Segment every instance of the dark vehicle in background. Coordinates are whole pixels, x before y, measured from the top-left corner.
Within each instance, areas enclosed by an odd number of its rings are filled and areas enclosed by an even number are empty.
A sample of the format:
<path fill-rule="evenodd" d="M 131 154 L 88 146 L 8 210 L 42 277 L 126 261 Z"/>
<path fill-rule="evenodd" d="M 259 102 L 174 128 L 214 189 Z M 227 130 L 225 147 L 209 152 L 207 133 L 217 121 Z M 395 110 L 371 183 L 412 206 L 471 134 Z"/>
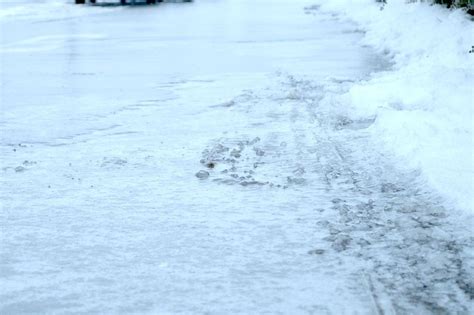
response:
<path fill-rule="evenodd" d="M 120 0 L 116 2 L 118 3 L 117 4 L 125 5 L 130 4 L 130 5 L 139 4 L 155 4 L 158 2 L 163 2 L 163 0 Z M 78 4 L 84 4 L 88 1 L 86 0 L 75 0 L 75 3 Z M 97 2 L 97 0 L 89 0 L 89 3 L 94 4 L 98 3 Z"/>

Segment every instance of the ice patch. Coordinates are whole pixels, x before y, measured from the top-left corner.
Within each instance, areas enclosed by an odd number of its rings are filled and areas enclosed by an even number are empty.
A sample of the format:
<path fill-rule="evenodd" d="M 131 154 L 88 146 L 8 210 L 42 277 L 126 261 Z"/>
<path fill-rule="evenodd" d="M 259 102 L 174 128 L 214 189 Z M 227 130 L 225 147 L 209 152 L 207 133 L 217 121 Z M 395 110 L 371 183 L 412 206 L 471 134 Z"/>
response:
<path fill-rule="evenodd" d="M 106 35 L 98 34 L 69 34 L 67 35 L 59 35 L 39 36 L 15 42 L 11 43 L 2 44 L 0 47 L 0 53 L 29 53 L 50 51 L 64 47 L 68 42 L 79 40 L 86 40 L 101 41 L 106 39 L 108 37 Z"/>

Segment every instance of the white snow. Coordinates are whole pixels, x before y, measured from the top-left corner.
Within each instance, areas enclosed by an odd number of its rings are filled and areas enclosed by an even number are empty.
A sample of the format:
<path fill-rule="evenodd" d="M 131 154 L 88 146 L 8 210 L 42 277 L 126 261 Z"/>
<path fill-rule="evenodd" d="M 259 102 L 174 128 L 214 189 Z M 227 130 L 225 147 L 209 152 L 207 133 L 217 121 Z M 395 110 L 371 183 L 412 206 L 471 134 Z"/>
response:
<path fill-rule="evenodd" d="M 29 0 L 0 1 L 0 59 L 1 63 L 0 180 L 0 313 L 277 314 L 395 314 L 469 313 L 472 308 L 472 221 L 460 221 L 451 204 L 441 205 L 439 194 L 428 185 L 441 184 L 440 192 L 453 199 L 445 184 L 452 179 L 453 191 L 470 173 L 459 173 L 468 146 L 457 145 L 465 133 L 466 142 L 471 141 L 464 94 L 456 94 L 459 112 L 453 113 L 454 91 L 470 91 L 468 85 L 457 82 L 463 77 L 470 83 L 473 77 L 464 64 L 436 63 L 432 53 L 398 31 L 383 31 L 379 26 L 389 27 L 379 15 L 413 10 L 436 26 L 432 16 L 464 25 L 466 19 L 460 14 L 424 6 L 393 6 L 381 11 L 371 2 L 347 12 L 336 2 L 327 3 L 320 10 L 308 9 L 317 0 L 200 0 L 184 4 L 173 3 L 117 9 L 78 6 L 58 0 L 39 1 L 30 6 Z M 465 43 L 454 38 L 451 44 L 460 55 L 450 54 L 449 60 L 463 60 Z M 453 159 L 452 168 L 438 166 L 438 159 Z M 449 83 L 448 89 L 435 89 L 433 75 L 444 87 Z M 388 57 L 393 59 L 394 69 L 388 69 Z M 430 164 L 438 173 L 431 174 Z"/>
<path fill-rule="evenodd" d="M 336 1 L 320 1 L 321 10 L 329 12 L 337 12 L 341 18 L 355 21 L 365 32 L 364 43 L 385 54 L 393 61 L 393 69 L 372 75 L 370 79 L 359 82 L 353 85 L 348 92 L 332 103 L 342 107 L 342 111 L 349 108 L 351 117 L 376 117 L 375 123 L 370 129 L 376 139 L 380 140 L 387 149 L 398 156 L 407 167 L 420 169 L 427 183 L 447 198 L 448 202 L 468 212 L 472 212 L 474 194 L 473 185 L 474 173 L 473 144 L 474 66 L 474 53 L 469 53 L 474 41 L 474 24 L 469 16 L 461 10 L 448 10 L 441 6 L 431 5 L 426 2 L 408 3 L 401 0 L 391 0 L 385 6 L 370 0 Z"/>

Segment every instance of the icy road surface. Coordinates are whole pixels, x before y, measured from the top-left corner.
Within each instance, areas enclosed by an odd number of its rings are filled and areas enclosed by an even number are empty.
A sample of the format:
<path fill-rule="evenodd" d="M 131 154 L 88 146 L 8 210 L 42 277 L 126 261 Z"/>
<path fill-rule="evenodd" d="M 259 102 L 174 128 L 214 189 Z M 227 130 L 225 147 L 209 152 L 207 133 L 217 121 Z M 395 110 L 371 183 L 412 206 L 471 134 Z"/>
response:
<path fill-rule="evenodd" d="M 456 219 L 456 210 L 443 208 L 441 200 L 422 183 L 416 170 L 408 171 L 374 145 L 366 130 L 375 118 L 354 120 L 328 106 L 321 106 L 320 99 L 344 92 L 352 82 L 387 67 L 383 59 L 359 44 L 362 35 L 354 25 L 338 21 L 336 16 L 318 14 L 314 7 L 308 15 L 304 9 L 311 1 L 201 0 L 193 3 L 119 9 L 79 7 L 55 1 L 38 1 L 32 15 L 25 1 L 5 2 L 1 8 L 1 179 L 0 314 L 140 313 L 159 314 L 470 314 L 473 299 L 471 222 Z"/>

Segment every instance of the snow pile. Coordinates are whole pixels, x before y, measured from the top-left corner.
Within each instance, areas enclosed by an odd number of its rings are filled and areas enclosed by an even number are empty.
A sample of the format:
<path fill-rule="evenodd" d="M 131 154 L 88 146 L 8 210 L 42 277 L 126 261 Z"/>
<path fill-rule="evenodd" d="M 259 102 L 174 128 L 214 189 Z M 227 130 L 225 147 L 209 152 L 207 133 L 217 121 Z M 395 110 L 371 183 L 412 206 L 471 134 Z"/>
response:
<path fill-rule="evenodd" d="M 405 3 L 405 1 L 389 1 L 385 5 L 369 0 L 347 1 L 349 0 L 322 1 L 318 10 L 340 13 L 342 18 L 346 18 L 357 22 L 366 32 L 364 43 L 387 55 L 393 62 L 393 67 L 390 71 L 373 74 L 369 80 L 356 83 L 343 95 L 336 100 L 325 100 L 342 107 L 352 116 L 375 117 L 375 122 L 369 129 L 383 144 L 388 150 L 399 158 L 410 168 L 419 168 L 427 182 L 441 193 L 455 207 L 469 211 L 473 211 L 473 122 L 472 118 L 474 71 L 474 53 L 468 53 L 474 43 L 474 24 L 462 10 L 450 11 L 443 7 L 424 3 Z"/>

